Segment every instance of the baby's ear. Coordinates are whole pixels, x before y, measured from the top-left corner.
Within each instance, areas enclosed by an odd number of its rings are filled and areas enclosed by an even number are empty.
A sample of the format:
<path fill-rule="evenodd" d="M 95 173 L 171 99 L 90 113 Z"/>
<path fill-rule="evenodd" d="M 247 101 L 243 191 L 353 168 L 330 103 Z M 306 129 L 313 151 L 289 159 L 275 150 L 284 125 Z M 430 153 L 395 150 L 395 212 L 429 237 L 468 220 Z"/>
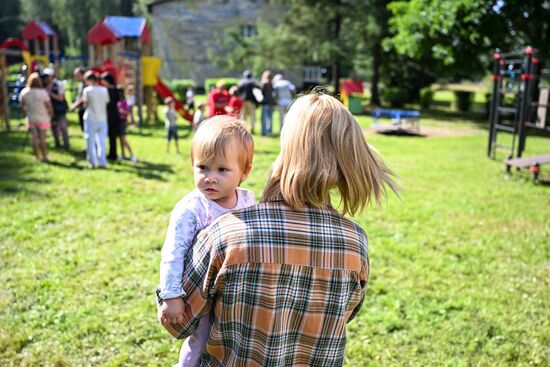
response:
<path fill-rule="evenodd" d="M 245 170 L 242 175 L 241 180 L 241 182 L 245 180 L 248 176 L 251 171 L 252 167 L 252 164 L 250 164 Z"/>

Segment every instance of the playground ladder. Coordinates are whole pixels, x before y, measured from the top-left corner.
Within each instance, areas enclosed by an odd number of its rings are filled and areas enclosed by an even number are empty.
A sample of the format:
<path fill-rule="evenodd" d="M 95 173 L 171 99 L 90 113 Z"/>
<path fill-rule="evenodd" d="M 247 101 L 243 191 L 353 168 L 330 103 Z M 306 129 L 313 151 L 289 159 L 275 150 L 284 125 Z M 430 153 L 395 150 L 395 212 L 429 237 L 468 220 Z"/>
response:
<path fill-rule="evenodd" d="M 523 59 L 519 53 L 501 53 L 497 50 L 493 56 L 494 61 L 493 74 L 493 91 L 489 114 L 489 138 L 487 152 L 488 157 L 495 158 L 497 148 L 509 151 L 507 158 L 513 158 L 516 150 L 516 156 L 520 158 L 525 146 L 525 136 L 526 122 L 529 117 L 532 93 L 535 85 L 534 81 L 538 60 L 533 57 L 533 49 L 528 47 L 524 50 Z M 508 146 L 498 143 L 497 138 L 499 132 L 512 133 L 512 145 Z M 504 98 L 513 91 L 515 95 L 515 106 L 506 106 Z"/>

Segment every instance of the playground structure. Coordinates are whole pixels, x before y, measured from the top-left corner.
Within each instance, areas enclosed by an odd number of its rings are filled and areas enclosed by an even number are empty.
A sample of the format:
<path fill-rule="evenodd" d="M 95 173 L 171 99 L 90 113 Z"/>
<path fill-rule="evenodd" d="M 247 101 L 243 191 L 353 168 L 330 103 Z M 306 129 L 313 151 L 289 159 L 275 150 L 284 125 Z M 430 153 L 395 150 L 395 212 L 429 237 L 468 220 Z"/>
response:
<path fill-rule="evenodd" d="M 527 46 L 523 51 L 504 53 L 497 49 L 493 55 L 493 88 L 489 116 L 489 136 L 486 156 L 495 159 L 497 149 L 505 149 L 508 153 L 505 164 L 508 173 L 514 165 L 517 169 L 528 168 L 533 174 L 533 178 L 537 179 L 541 165 L 550 163 L 550 154 L 545 154 L 534 157 L 522 157 L 526 144 L 526 140 L 529 130 L 542 130 L 550 132 L 550 126 L 547 122 L 547 117 L 549 94 L 549 87 L 540 82 L 550 77 L 550 72 L 542 68 L 543 64 L 537 56 L 537 49 Z M 508 133 L 512 135 L 512 145 L 505 145 L 498 143 L 498 133 Z"/>
<path fill-rule="evenodd" d="M 51 63 L 57 68 L 59 67 L 60 57 L 58 38 L 57 34 L 47 23 L 38 21 L 30 20 L 24 27 L 21 32 L 22 39 L 9 38 L 3 41 L 0 45 L 0 103 L 2 110 L 2 115 L 6 130 L 10 130 L 10 103 L 17 108 L 18 104 L 17 96 L 24 83 L 19 79 L 25 78 L 27 74 Z M 7 56 L 17 56 L 22 58 L 24 66 L 24 71 L 25 75 L 21 74 L 16 83 L 10 84 L 8 89 L 8 66 Z"/>
<path fill-rule="evenodd" d="M 6 130 L 6 131 L 10 131 L 10 95 L 7 82 L 8 68 L 7 56 L 21 56 L 24 51 L 20 51 L 14 50 L 8 48 L 10 41 L 7 39 L 8 43 L 4 42 L 0 47 L 0 85 L 1 83 L 0 92 L 0 103 L 2 110 L 2 117 Z"/>
<path fill-rule="evenodd" d="M 24 27 L 21 32 L 23 42 L 27 50 L 34 50 L 31 54 L 31 60 L 30 71 L 33 72 L 39 64 L 47 65 L 51 63 L 53 64 L 56 70 L 59 68 L 60 56 L 59 46 L 57 33 L 45 22 L 30 20 Z"/>
<path fill-rule="evenodd" d="M 363 86 L 363 82 L 359 80 L 345 80 L 340 84 L 341 99 L 343 104 L 346 105 L 352 114 L 361 114 L 362 110 L 361 99 L 354 95 L 363 95 L 364 91 Z"/>
<path fill-rule="evenodd" d="M 131 17 L 107 16 L 97 23 L 88 31 L 87 38 L 89 45 L 87 57 L 83 58 L 78 56 L 72 58 L 87 61 L 89 69 L 99 73 L 106 72 L 111 73 L 120 87 L 125 88 L 130 84 L 135 85 L 137 112 L 140 127 L 143 121 L 142 110 L 143 103 L 146 107 L 148 121 L 156 110 L 156 100 L 155 91 L 163 99 L 170 97 L 175 98 L 177 111 L 187 120 L 192 122 L 192 116 L 166 85 L 156 76 L 161 62 L 160 58 L 150 56 L 150 35 L 145 18 Z M 20 88 L 16 85 L 24 85 L 18 81 L 34 71 L 41 70 L 49 65 L 53 65 L 57 71 L 65 58 L 61 57 L 57 33 L 47 23 L 31 19 L 24 27 L 21 32 L 21 39 L 7 39 L 0 46 L 0 106 L 6 130 L 10 129 L 9 121 L 10 117 L 10 99 L 13 107 L 17 107 L 17 95 Z M 8 83 L 8 62 L 6 56 L 22 56 L 25 72 L 17 77 L 18 83 Z"/>
<path fill-rule="evenodd" d="M 150 44 L 150 35 L 145 18 L 135 17 L 107 16 L 97 23 L 88 31 L 87 38 L 89 45 L 89 67 L 98 72 L 107 71 L 113 75 L 118 85 L 124 88 L 131 84 L 135 86 L 139 127 L 143 124 L 142 107 L 145 102 L 147 114 L 146 120 L 150 120 L 156 109 L 156 100 L 154 90 L 163 99 L 170 97 L 174 98 L 178 112 L 188 121 L 192 122 L 192 116 L 177 99 L 169 88 L 158 78 L 157 74 L 161 62 L 160 58 L 150 56 L 151 49 Z"/>

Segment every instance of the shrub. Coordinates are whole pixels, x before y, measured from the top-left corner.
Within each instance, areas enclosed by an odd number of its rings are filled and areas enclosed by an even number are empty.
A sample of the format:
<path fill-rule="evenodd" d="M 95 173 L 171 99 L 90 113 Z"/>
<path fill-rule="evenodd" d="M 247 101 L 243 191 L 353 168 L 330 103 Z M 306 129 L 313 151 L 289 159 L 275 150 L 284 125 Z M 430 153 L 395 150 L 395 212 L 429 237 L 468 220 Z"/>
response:
<path fill-rule="evenodd" d="M 195 82 L 191 79 L 175 79 L 167 83 L 169 88 L 173 91 L 176 96 L 178 100 L 183 101 L 185 100 L 186 92 L 188 87 L 195 87 Z"/>
<path fill-rule="evenodd" d="M 399 87 L 385 87 L 382 92 L 382 96 L 385 102 L 390 104 L 391 107 L 395 107 L 400 108 L 404 106 L 408 99 L 408 93 L 406 89 Z"/>
<path fill-rule="evenodd" d="M 470 109 L 472 103 L 473 97 L 473 93 L 468 91 L 454 91 L 454 92 L 456 99 L 456 105 L 458 110 L 462 112 L 468 112 Z"/>
<path fill-rule="evenodd" d="M 209 78 L 211 79 L 206 79 L 204 83 L 205 93 L 207 93 L 208 94 L 212 87 L 215 87 L 216 83 L 220 80 L 224 80 L 226 85 L 227 90 L 228 89 L 232 86 L 237 85 L 239 81 L 239 79 L 233 78 Z"/>
<path fill-rule="evenodd" d="M 433 101 L 434 93 L 434 91 L 430 88 L 432 87 L 425 87 L 421 89 L 420 88 L 419 101 L 421 108 L 425 109 L 429 109 Z"/>

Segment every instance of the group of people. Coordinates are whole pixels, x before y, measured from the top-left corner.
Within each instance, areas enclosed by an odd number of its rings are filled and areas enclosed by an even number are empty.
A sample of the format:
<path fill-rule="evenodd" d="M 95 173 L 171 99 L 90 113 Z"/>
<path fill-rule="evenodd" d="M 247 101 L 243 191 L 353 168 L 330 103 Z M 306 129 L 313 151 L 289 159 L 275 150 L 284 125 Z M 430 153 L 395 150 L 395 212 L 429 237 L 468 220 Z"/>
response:
<path fill-rule="evenodd" d="M 75 68 L 74 77 L 79 82 L 77 96 L 70 109 L 65 96 L 64 82 L 55 78 L 55 69 L 47 66 L 41 73 L 35 72 L 28 76 L 26 86 L 21 92 L 19 96 L 21 107 L 27 118 L 27 125 L 32 137 L 33 148 L 36 159 L 45 162 L 49 161 L 46 148 L 46 132 L 51 129 L 56 147 L 62 147 L 67 150 L 70 146 L 67 120 L 66 115 L 69 110 L 77 110 L 81 129 L 86 141 L 86 157 L 91 168 L 107 168 L 107 159 L 114 161 L 124 159 L 137 160 L 126 137 L 126 129 L 129 121 L 133 124 L 133 87 L 128 85 L 129 99 L 125 98 L 124 89 L 117 88 L 114 76 L 106 72 L 99 76 L 92 70 L 86 71 L 82 68 Z M 109 152 L 106 151 L 106 138 L 108 134 L 109 140 Z M 120 156 L 117 151 L 117 141 L 120 145 Z"/>
<path fill-rule="evenodd" d="M 218 81 L 214 89 L 209 93 L 208 98 L 209 116 L 211 117 L 216 115 L 225 114 L 240 118 L 248 123 L 250 132 L 254 135 L 256 118 L 256 108 L 261 105 L 261 136 L 267 136 L 272 135 L 273 131 L 273 112 L 277 106 L 279 110 L 279 121 L 280 129 L 282 130 L 285 116 L 296 91 L 294 84 L 283 78 L 282 74 L 278 74 L 274 75 L 272 71 L 267 70 L 262 73 L 260 84 L 253 78 L 253 73 L 247 70 L 243 72 L 243 77 L 236 86 L 232 86 L 228 91 L 223 80 Z"/>
<path fill-rule="evenodd" d="M 133 123 L 133 108 L 134 102 L 132 85 L 128 86 L 129 98 L 126 100 L 124 89 L 116 87 L 115 77 L 106 71 L 100 75 L 91 70 L 86 71 L 80 67 L 74 70 L 74 76 L 80 83 L 76 100 L 72 105 L 72 109 L 78 109 L 80 122 L 86 142 L 86 157 L 91 168 L 107 168 L 107 159 L 112 161 L 128 159 L 135 163 L 137 159 L 126 137 L 128 122 Z M 108 135 L 109 141 L 109 151 L 106 150 L 106 141 Z M 120 154 L 118 154 L 117 140 L 120 144 Z"/>
<path fill-rule="evenodd" d="M 196 188 L 178 202 L 172 212 L 161 254 L 160 284 L 157 290 L 158 317 L 162 325 L 176 338 L 187 338 L 182 346 L 177 366 L 238 365 L 278 366 L 311 365 L 335 366 L 343 363 L 346 340 L 346 325 L 357 314 L 365 295 L 370 267 L 366 234 L 358 225 L 342 216 L 356 213 L 372 202 L 380 203 L 388 188 L 397 192 L 391 171 L 365 141 L 361 128 L 347 108 L 334 97 L 319 93 L 313 93 L 296 99 L 288 112 L 281 134 L 279 155 L 275 160 L 261 199 L 257 206 L 253 192 L 239 187 L 251 172 L 254 152 L 253 138 L 243 121 L 227 114 L 216 115 L 201 123 L 192 140 L 190 153 Z M 338 191 L 341 201 L 338 211 L 331 204 L 331 194 Z"/>

